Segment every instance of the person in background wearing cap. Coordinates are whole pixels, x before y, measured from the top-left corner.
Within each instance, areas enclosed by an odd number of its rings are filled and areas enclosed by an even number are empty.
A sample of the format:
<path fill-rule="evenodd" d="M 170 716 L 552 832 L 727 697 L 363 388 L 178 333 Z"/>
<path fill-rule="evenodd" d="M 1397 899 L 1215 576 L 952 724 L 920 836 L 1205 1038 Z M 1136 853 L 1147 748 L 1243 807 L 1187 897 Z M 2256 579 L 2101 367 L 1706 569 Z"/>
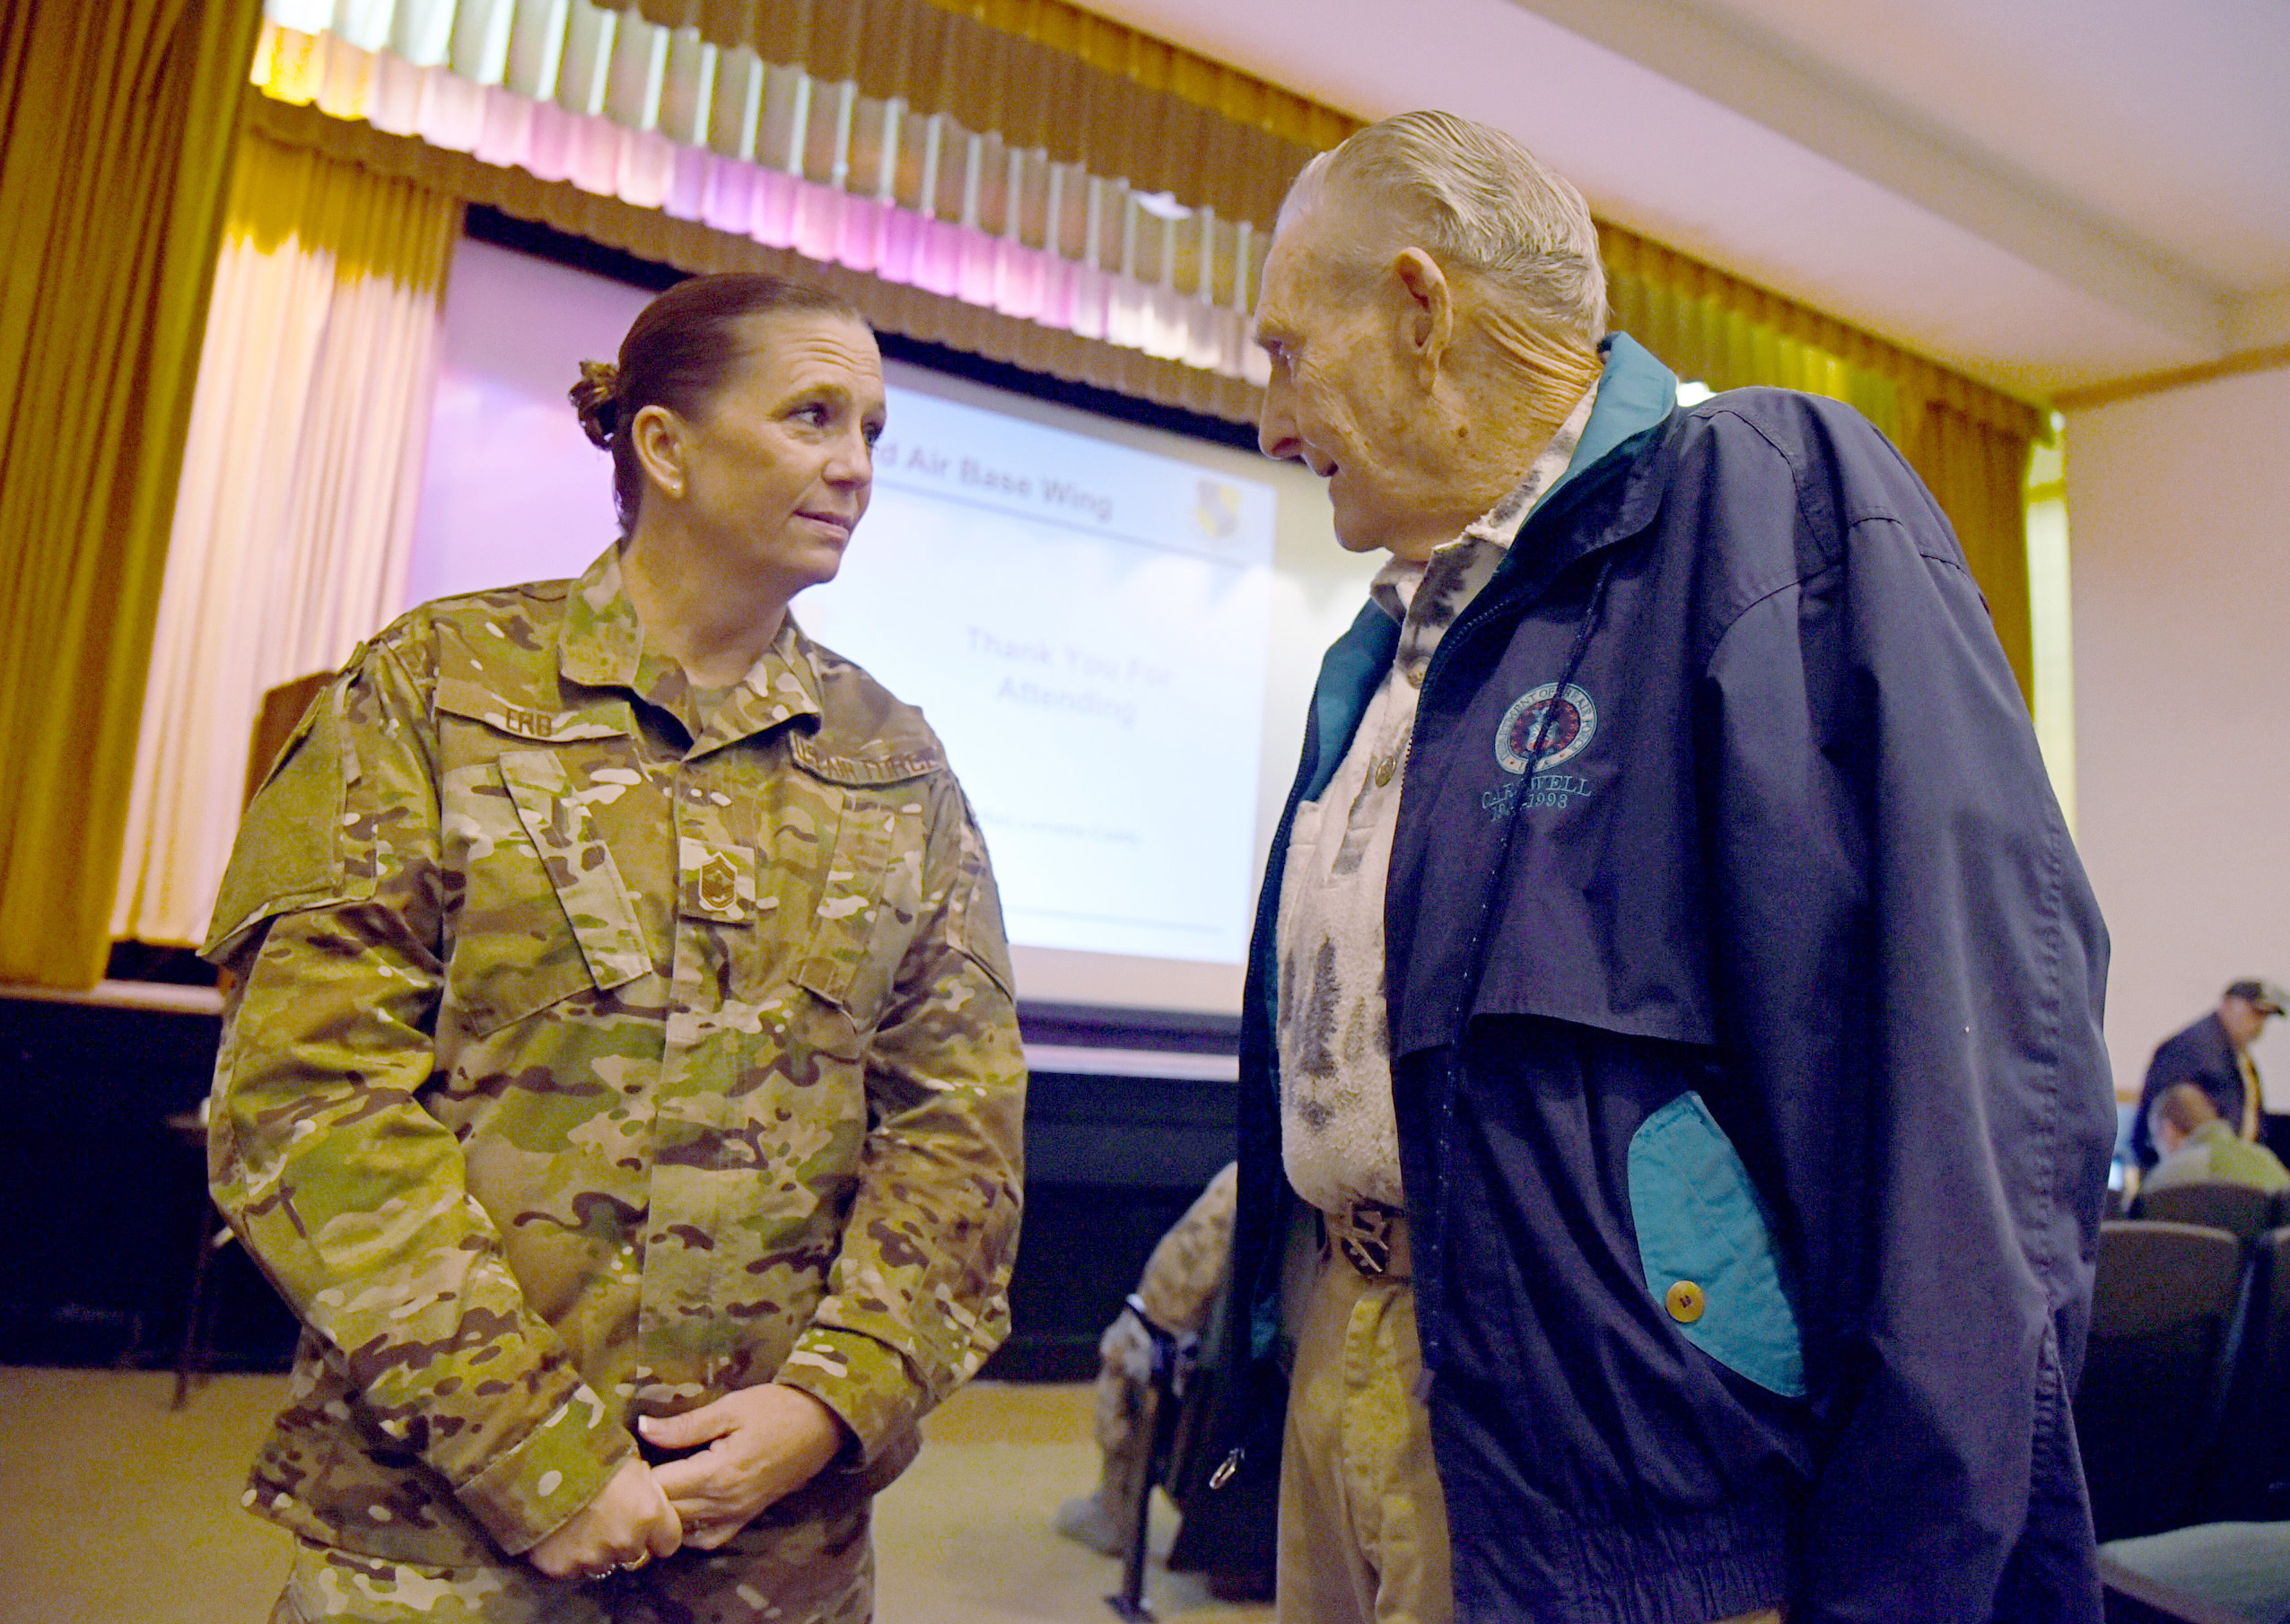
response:
<path fill-rule="evenodd" d="M 2226 987 L 2218 1007 L 2159 1045 L 2150 1063 L 2132 1130 L 2131 1148 L 2142 1172 L 2155 1164 L 2161 1154 L 2154 1140 L 2150 1118 L 2158 1098 L 2176 1083 L 2191 1083 L 2204 1090 L 2220 1116 L 2244 1141 L 2259 1139 L 2264 1113 L 2261 1083 L 2249 1051 L 2269 1017 L 2280 1015 L 2290 1003 L 2290 994 L 2276 984 L 2244 979 Z"/>

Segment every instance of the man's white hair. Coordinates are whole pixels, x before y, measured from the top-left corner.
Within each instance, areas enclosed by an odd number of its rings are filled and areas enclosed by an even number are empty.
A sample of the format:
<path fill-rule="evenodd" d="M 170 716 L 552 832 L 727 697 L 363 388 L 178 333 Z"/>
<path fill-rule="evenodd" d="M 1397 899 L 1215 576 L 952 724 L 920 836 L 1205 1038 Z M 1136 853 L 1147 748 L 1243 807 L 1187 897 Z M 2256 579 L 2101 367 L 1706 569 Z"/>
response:
<path fill-rule="evenodd" d="M 1483 276 L 1526 319 L 1544 330 L 1594 348 L 1607 330 L 1605 276 L 1594 222 L 1580 192 L 1514 139 L 1499 130 L 1445 112 L 1416 110 L 1371 125 L 1307 163 L 1281 205 L 1275 232 L 1321 204 L 1332 183 L 1359 189 L 1399 207 L 1403 226 L 1438 260 Z"/>

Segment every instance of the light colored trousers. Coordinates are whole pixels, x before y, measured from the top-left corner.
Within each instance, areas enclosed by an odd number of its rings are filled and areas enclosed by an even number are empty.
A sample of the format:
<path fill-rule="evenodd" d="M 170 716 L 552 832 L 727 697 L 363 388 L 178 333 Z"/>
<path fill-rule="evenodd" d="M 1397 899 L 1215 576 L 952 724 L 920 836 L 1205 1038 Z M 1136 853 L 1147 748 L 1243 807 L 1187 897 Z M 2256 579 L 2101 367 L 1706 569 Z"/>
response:
<path fill-rule="evenodd" d="M 1278 1543 L 1276 1616 L 1281 1624 L 1450 1624 L 1454 1612 L 1446 1501 L 1433 1462 L 1427 1408 L 1415 1397 L 1421 1368 L 1412 1287 L 1407 1280 L 1367 1277 L 1323 1249 L 1300 1323 L 1283 1448 Z M 1764 1610 L 1722 1624 L 1781 1624 L 1779 1610 Z"/>

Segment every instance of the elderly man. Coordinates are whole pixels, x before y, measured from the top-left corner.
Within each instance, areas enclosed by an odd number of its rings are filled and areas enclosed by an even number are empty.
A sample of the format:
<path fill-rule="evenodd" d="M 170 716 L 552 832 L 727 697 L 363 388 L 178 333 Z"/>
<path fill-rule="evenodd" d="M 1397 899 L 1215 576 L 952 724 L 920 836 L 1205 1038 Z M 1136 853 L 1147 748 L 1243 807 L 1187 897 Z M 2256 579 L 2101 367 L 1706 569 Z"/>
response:
<path fill-rule="evenodd" d="M 2281 988 L 2256 980 L 2242 980 L 2227 986 L 2217 1008 L 2160 1044 L 2151 1060 L 2132 1130 L 2131 1148 L 2141 1168 L 2152 1166 L 2162 1153 L 2153 1133 L 2154 1111 L 2161 1097 L 2180 1083 L 2194 1085 L 2208 1097 L 2216 1114 L 2241 1139 L 2256 1140 L 2261 1132 L 2264 1113 L 2263 1087 L 2250 1052 L 2269 1017 L 2282 1014 L 2290 998 Z"/>
<path fill-rule="evenodd" d="M 1849 408 L 1790 392 L 1744 389 L 1680 410 L 1673 376 L 1627 336 L 1609 336 L 1595 228 L 1578 193 L 1501 134 L 1440 114 L 1380 123 L 1308 166 L 1281 210 L 1256 319 L 1272 365 L 1261 441 L 1326 477 L 1342 546 L 1390 555 L 1359 619 L 1326 658 L 1261 901 L 1243 1039 L 1242 1150 L 1221 1478 L 1281 1466 L 1280 1617 L 1296 1620 L 2097 1620 L 2100 1599 L 2068 1401 L 2083 1343 L 2113 1113 L 2099 1026 L 2105 935 L 2045 777 L 2026 711 L 1945 519 L 1897 453 Z"/>

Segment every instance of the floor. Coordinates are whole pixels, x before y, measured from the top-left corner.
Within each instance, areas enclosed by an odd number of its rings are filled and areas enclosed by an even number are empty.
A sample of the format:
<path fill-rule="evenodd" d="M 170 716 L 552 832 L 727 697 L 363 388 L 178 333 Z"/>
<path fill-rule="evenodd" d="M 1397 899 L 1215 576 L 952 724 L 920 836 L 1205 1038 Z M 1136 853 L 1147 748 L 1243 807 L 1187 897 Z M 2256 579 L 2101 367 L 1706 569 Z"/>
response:
<path fill-rule="evenodd" d="M 238 1507 L 246 1459 L 284 1393 L 284 1377 L 215 1376 L 179 1412 L 167 1408 L 172 1379 L 165 1374 L 0 1367 L 0 1624 L 263 1624 L 284 1568 L 284 1537 Z M 878 1501 L 879 1624 L 1097 1624 L 1114 1616 L 1103 1599 L 1119 1585 L 1118 1566 L 1053 1533 L 1047 1519 L 1059 1502 L 1095 1480 L 1088 1387 L 975 1383 L 925 1422 L 928 1444 L 917 1464 Z M 1153 1567 L 1146 1601 L 1164 1624 L 1269 1624 L 1271 1609 L 1215 1602 L 1189 1577 Z M 1165 1545 L 1170 1515 L 1156 1519 Z"/>

